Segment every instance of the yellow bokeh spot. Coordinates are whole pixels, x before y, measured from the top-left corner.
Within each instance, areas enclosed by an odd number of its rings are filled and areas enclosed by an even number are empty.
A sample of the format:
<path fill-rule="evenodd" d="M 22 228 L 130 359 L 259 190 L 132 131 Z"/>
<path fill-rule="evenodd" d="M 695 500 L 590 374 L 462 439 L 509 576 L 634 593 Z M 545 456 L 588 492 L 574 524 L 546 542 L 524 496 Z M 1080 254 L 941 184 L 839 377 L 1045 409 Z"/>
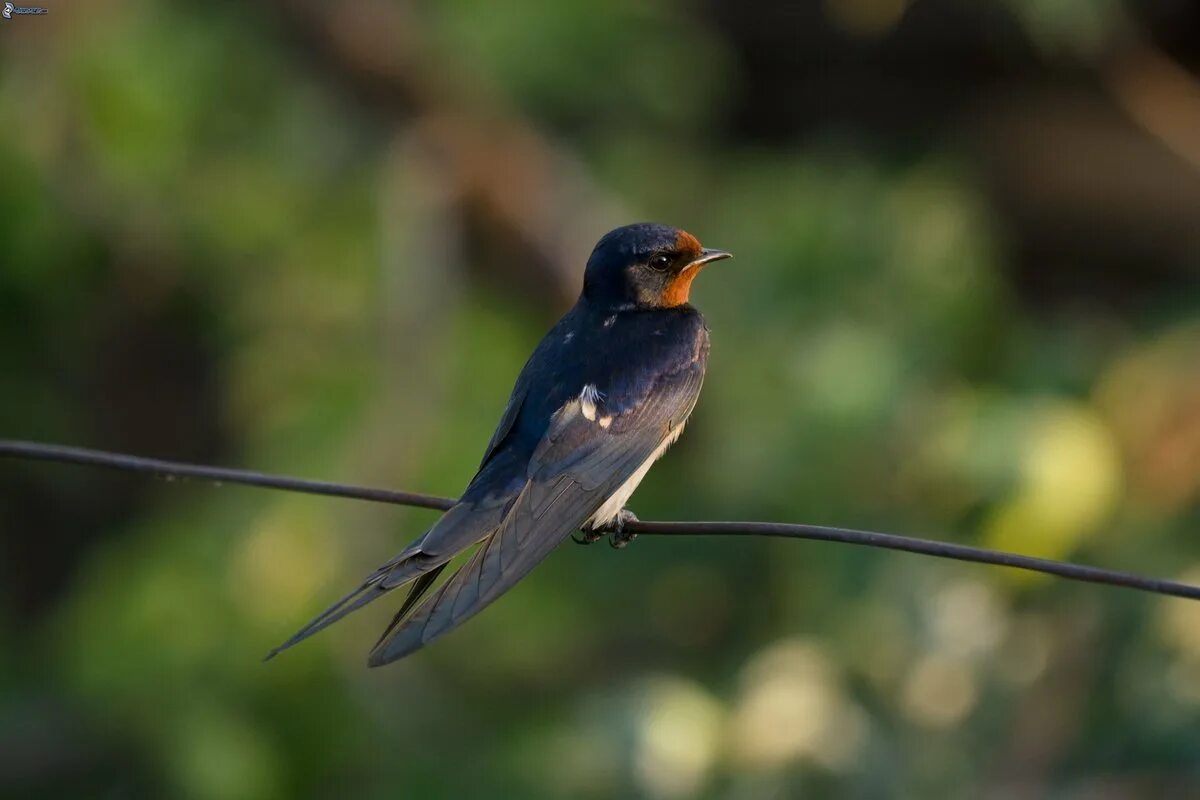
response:
<path fill-rule="evenodd" d="M 229 590 L 235 602 L 253 619 L 263 624 L 278 625 L 292 621 L 298 610 L 308 606 L 319 589 L 337 573 L 342 552 L 326 519 L 313 511 L 308 503 L 302 500 L 284 502 L 274 507 L 249 533 L 231 559 L 228 575 Z"/>
<path fill-rule="evenodd" d="M 977 580 L 966 579 L 950 583 L 937 592 L 932 601 L 929 616 L 930 627 L 939 650 L 964 659 L 978 659 L 987 657 L 995 650 L 1004 635 L 1007 623 L 1006 611 L 1000 600 L 990 586 Z"/>
<path fill-rule="evenodd" d="M 978 688 L 975 674 L 967 663 L 959 659 L 942 654 L 931 654 L 918 661 L 907 678 L 901 696 L 901 705 L 906 715 L 914 722 L 924 727 L 939 728 L 949 727 L 962 722 L 974 707 L 978 698 Z"/>
<path fill-rule="evenodd" d="M 820 645 L 800 639 L 790 639 L 776 643 L 754 657 L 743 671 L 742 691 L 731 725 L 731 744 L 733 757 L 744 767 L 761 769 L 781 766 L 795 759 L 809 759 L 832 769 L 848 766 L 862 748 L 867 728 L 865 714 L 844 694 L 836 665 Z"/>
<path fill-rule="evenodd" d="M 634 766 L 635 777 L 647 795 L 668 798 L 694 796 L 703 786 L 716 758 L 719 749 L 723 710 L 719 703 L 697 684 L 674 677 L 661 677 L 648 682 L 640 699 L 641 712 L 636 722 L 637 744 Z"/>
<path fill-rule="evenodd" d="M 998 507 L 985 524 L 985 543 L 993 548 L 1052 558 L 1061 558 L 1068 554 L 1112 512 L 1122 490 L 1122 476 L 1118 449 L 1112 433 L 1099 417 L 1084 406 L 1056 402 L 1037 411 L 1024 437 L 1017 491 L 1012 499 Z M 1012 580 L 1034 580 L 1033 573 L 1007 573 Z"/>

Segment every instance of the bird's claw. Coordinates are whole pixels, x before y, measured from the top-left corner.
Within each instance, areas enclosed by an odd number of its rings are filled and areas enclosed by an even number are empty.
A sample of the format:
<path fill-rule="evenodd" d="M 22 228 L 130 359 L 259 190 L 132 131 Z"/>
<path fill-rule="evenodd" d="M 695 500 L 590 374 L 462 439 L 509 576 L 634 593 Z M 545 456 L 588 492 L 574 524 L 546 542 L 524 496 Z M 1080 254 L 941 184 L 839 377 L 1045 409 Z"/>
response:
<path fill-rule="evenodd" d="M 622 509 L 610 527 L 610 545 L 615 549 L 622 549 L 637 538 L 637 534 L 626 530 L 626 524 L 638 521 L 638 516 L 628 509 Z"/>
<path fill-rule="evenodd" d="M 585 531 L 580 531 L 581 535 L 577 536 L 573 535 L 572 539 L 576 544 L 585 545 L 590 545 L 602 538 L 607 533 L 603 530 L 589 529 Z"/>
<path fill-rule="evenodd" d="M 608 535 L 610 544 L 614 549 L 621 549 L 637 538 L 637 534 L 625 530 L 625 526 L 629 523 L 638 521 L 638 517 L 632 512 L 627 509 L 622 509 L 614 520 L 601 528 L 584 530 L 577 536 L 572 536 L 574 543 L 582 545 L 589 545 Z"/>

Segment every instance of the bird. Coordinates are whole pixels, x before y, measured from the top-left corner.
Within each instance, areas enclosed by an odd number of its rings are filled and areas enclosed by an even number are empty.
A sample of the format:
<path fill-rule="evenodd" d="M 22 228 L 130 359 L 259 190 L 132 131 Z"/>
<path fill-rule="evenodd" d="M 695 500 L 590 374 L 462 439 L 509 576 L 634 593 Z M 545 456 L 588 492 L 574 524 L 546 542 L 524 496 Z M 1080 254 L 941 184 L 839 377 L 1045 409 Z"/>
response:
<path fill-rule="evenodd" d="M 709 350 L 709 330 L 702 314 L 688 302 L 692 282 L 707 264 L 732 257 L 728 251 L 704 248 L 693 234 L 661 223 L 638 223 L 614 229 L 599 240 L 585 264 L 582 290 L 575 305 L 547 332 L 522 369 L 478 469 L 458 501 L 420 537 L 266 656 L 271 658 L 395 589 L 410 586 L 404 601 L 368 656 L 372 668 L 406 657 L 465 622 L 517 583 L 567 538 L 580 531 L 579 543 L 592 543 L 607 534 L 613 547 L 624 547 L 636 536 L 624 528 L 638 518 L 624 506 L 654 463 L 681 435 L 701 391 Z M 474 547 L 470 560 L 434 591 L 434 586 L 452 559 Z"/>

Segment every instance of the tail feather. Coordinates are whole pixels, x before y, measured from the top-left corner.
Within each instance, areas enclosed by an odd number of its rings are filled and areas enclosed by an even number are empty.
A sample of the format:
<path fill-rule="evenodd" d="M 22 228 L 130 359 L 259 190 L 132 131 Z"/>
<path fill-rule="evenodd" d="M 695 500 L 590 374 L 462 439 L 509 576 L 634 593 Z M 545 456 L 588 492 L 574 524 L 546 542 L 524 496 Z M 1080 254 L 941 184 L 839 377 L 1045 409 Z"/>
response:
<path fill-rule="evenodd" d="M 509 502 L 505 496 L 489 496 L 480 501 L 459 503 L 442 516 L 437 523 L 402 552 L 374 572 L 356 589 L 340 599 L 266 656 L 266 661 L 393 590 L 416 580 L 389 631 L 402 622 L 431 587 L 447 563 L 455 556 L 491 534 L 501 522 Z"/>
<path fill-rule="evenodd" d="M 392 590 L 419 578 L 418 586 L 428 587 L 425 578 L 432 572 L 435 579 L 446 563 L 418 553 L 379 569 L 368 578 L 361 586 L 337 601 L 282 644 L 270 651 L 264 660 L 268 660 L 336 622 L 356 610 L 383 596 Z M 405 603 L 406 607 L 416 600 L 411 592 Z"/>
<path fill-rule="evenodd" d="M 409 615 L 432 586 L 448 564 L 444 563 L 423 574 L 413 583 L 401 607 L 397 612 L 378 640 L 376 646 L 383 642 Z"/>

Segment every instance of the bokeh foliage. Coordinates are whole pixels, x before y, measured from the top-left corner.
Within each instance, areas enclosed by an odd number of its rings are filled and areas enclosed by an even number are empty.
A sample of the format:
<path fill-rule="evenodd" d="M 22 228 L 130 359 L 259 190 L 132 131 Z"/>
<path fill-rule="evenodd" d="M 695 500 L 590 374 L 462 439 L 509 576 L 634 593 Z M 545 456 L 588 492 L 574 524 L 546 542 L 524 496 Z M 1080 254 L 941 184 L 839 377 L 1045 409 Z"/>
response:
<path fill-rule="evenodd" d="M 1112 121 L 1069 104 L 1117 103 L 1095 87 L 1151 13 L 1113 3 L 995 3 L 978 12 L 896 0 L 761 5 L 762 32 L 716 3 L 397 3 L 409 27 L 385 51 L 426 82 L 379 91 L 370 2 L 317 12 L 305 3 L 191 5 L 115 0 L 0 26 L 0 434 L 453 494 L 468 480 L 522 361 L 564 302 L 596 237 L 631 216 L 677 223 L 738 257 L 707 272 L 694 293 L 713 330 L 709 381 L 689 431 L 632 503 L 643 518 L 796 520 L 910 532 L 1200 581 L 1200 243 L 1183 228 L 1116 229 L 1107 172 L 1141 175 L 1140 150 L 1122 145 L 1092 165 L 1095 192 L 1072 198 L 1032 148 L 1008 150 L 1012 132 L 1043 131 L 1038 109 L 1067 107 L 1083 141 Z M 364 654 L 391 612 L 373 607 L 265 666 L 258 657 L 430 523 L 431 513 L 240 489 L 168 484 L 65 468 L 0 463 L 0 792 L 6 796 L 192 797 L 207 800 L 300 797 L 678 797 L 1187 796 L 1200 790 L 1200 605 L 901 555 L 802 542 L 643 538 L 625 552 L 565 546 L 499 604 L 425 653 L 383 670 L 366 670 Z M 938 111 L 862 92 L 855 75 L 889 86 L 907 41 L 973 41 L 981 14 L 995 74 L 960 76 L 953 47 L 931 48 L 902 79 L 918 97 L 948 82 L 969 100 Z M 1183 175 L 1169 193 L 1147 179 L 1134 199 L 1194 219 L 1200 171 L 1150 120 L 1118 128 Z M 530 199 L 561 177 L 543 164 L 560 164 L 579 217 L 557 267 L 519 221 L 564 229 Z M 535 132 L 507 163 L 469 158 L 472 140 L 494 126 Z M 808 68 L 812 82 L 762 99 L 764 80 Z M 830 98 L 828 119 L 796 118 L 813 93 Z"/>

